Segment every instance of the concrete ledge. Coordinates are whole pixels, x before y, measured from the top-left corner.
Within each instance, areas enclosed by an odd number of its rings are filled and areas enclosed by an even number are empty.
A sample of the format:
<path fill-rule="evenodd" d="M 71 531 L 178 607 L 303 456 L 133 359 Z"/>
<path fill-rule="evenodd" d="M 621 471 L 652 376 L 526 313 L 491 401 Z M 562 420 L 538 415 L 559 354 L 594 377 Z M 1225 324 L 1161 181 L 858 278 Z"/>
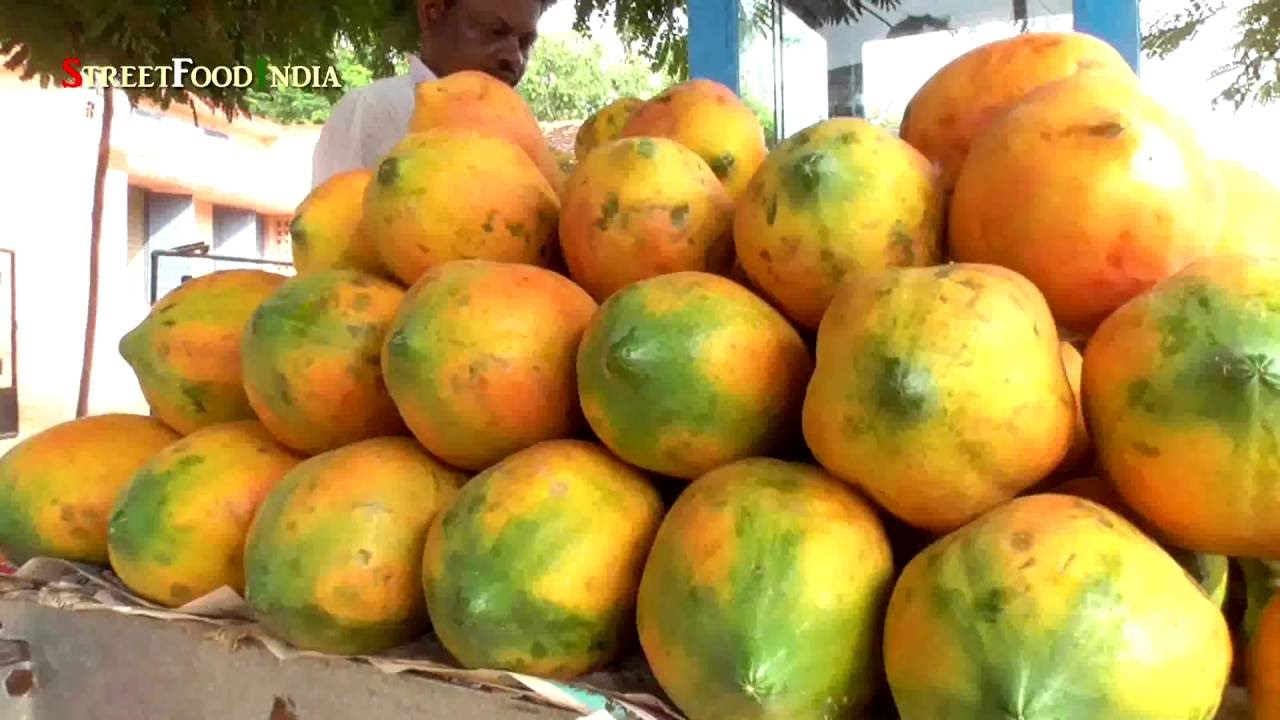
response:
<path fill-rule="evenodd" d="M 5 687 L 0 693 L 0 718 L 11 720 L 373 720 L 415 718 L 449 720 L 574 720 L 575 714 L 509 695 L 413 674 L 387 675 L 368 665 L 341 659 L 298 658 L 282 662 L 254 642 L 232 648 L 215 639 L 208 626 L 193 622 L 163 621 L 108 612 L 69 612 L 21 600 L 0 600 L 0 674 Z"/>

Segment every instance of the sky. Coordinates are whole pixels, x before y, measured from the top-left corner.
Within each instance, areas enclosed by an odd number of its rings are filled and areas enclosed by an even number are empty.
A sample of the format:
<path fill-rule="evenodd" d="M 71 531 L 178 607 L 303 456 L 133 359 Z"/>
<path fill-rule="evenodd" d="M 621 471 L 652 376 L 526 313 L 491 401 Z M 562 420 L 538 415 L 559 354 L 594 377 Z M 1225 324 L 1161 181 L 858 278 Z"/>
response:
<path fill-rule="evenodd" d="M 572 32 L 575 19 L 575 3 L 571 0 L 559 0 L 543 16 L 539 24 L 539 34 L 555 34 Z M 603 44 L 611 59 L 618 59 L 626 53 L 610 22 L 597 16 L 592 22 L 593 37 Z"/>

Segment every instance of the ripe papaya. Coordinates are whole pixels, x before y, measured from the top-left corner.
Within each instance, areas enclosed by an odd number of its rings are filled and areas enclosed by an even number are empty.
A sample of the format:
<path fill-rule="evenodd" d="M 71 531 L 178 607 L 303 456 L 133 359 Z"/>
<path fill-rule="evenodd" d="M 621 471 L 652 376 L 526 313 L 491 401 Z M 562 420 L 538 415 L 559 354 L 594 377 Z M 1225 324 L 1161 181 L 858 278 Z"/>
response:
<path fill-rule="evenodd" d="M 560 245 L 571 277 L 601 302 L 625 285 L 659 275 L 682 271 L 729 272 L 734 256 L 732 235 L 733 201 L 701 157 L 673 140 L 643 137 L 618 140 L 594 151 L 570 179 L 564 197 L 559 229 Z"/>
<path fill-rule="evenodd" d="M 917 150 L 885 130 L 858 118 L 833 118 L 809 128 L 782 142 L 766 159 L 752 179 L 736 209 L 733 227 L 737 257 L 753 284 L 777 301 L 789 318 L 808 330 L 816 329 L 838 286 L 849 276 L 876 272 L 892 266 L 928 266 L 942 261 L 941 233 L 945 207 L 937 180 L 937 172 Z"/>
<path fill-rule="evenodd" d="M 993 121 L 974 141 L 960 173 L 951 202 L 948 235 L 953 260 L 1004 265 L 1024 275 L 1039 287 L 1068 338 L 1086 337 L 1116 308 L 1191 262 L 1214 251 L 1219 241 L 1224 204 L 1218 177 L 1200 141 L 1187 123 L 1146 95 L 1134 78 L 1114 72 L 1086 71 L 1035 89 Z"/>
<path fill-rule="evenodd" d="M 762 125 L 753 111 L 728 87 L 709 79 L 695 78 L 672 86 L 635 109 L 622 131 L 621 137 L 663 137 L 677 141 L 702 157 L 721 181 L 732 198 L 739 197 L 768 152 Z"/>
<path fill-rule="evenodd" d="M 861 487 L 891 513 L 914 526 L 936 533 L 952 531 L 1035 485 L 1061 464 L 1071 442 L 1077 406 L 1060 355 L 1059 339 L 1045 299 L 1028 280 L 1008 269 L 987 265 L 954 264 L 930 268 L 894 268 L 850 281 L 836 294 L 818 329 L 816 368 L 806 393 L 803 412 L 803 435 L 818 461 L 836 476 Z"/>
<path fill-rule="evenodd" d="M 424 591 L 433 628 L 446 648 L 466 667 L 500 669 L 570 680 L 615 660 L 634 638 L 634 605 L 642 567 L 663 515 L 662 501 L 647 477 L 595 444 L 577 440 L 551 440 L 517 452 L 468 481 L 450 507 L 432 523 L 423 558 Z"/>
<path fill-rule="evenodd" d="M 455 467 L 480 471 L 519 450 L 545 440 L 570 437 L 584 426 L 577 398 L 575 366 L 578 343 L 597 306 L 588 294 L 567 278 L 549 270 L 528 265 L 474 260 L 449 262 L 430 271 L 411 288 L 388 331 L 382 355 L 382 367 L 388 390 L 410 429 L 429 452 Z"/>
<path fill-rule="evenodd" d="M 422 590 L 422 555 L 428 529 L 436 514 L 452 502 L 467 477 L 432 458 L 410 438 L 384 437 L 361 441 L 309 458 L 293 468 L 272 488 L 257 512 L 247 534 L 245 553 L 246 600 L 267 629 L 301 649 L 342 655 L 379 653 L 410 641 L 426 630 L 428 621 Z"/>
<path fill-rule="evenodd" d="M 302 454 L 315 454 L 375 436 L 404 434 L 404 424 L 386 389 L 381 372 L 381 351 L 385 334 L 406 292 L 393 282 L 352 270 L 334 269 L 291 279 L 257 309 L 245 330 L 242 357 L 245 389 L 249 402 L 266 428 L 284 445 Z"/>
<path fill-rule="evenodd" d="M 1086 476 L 1071 479 L 1052 488 L 1050 492 L 1080 497 L 1098 503 L 1124 517 L 1157 542 L 1189 573 L 1220 608 L 1225 604 L 1228 586 L 1230 560 L 1225 556 L 1186 550 L 1170 544 L 1159 536 L 1158 532 L 1151 529 L 1132 509 L 1128 507 L 1112 485 L 1098 476 Z"/>
<path fill-rule="evenodd" d="M 373 178 L 373 171 L 366 169 L 359 169 L 337 174 L 313 189 L 296 209 L 290 225 L 290 234 L 293 264 L 299 276 L 327 269 L 352 269 L 378 275 L 389 274 L 374 246 L 360 231 L 365 191 Z"/>
<path fill-rule="evenodd" d="M 580 127 L 575 137 L 574 159 L 579 163 L 583 162 L 589 153 L 598 147 L 611 142 L 619 138 L 624 127 L 636 110 L 644 104 L 642 99 L 631 97 L 623 97 L 612 102 L 590 115 Z"/>
<path fill-rule="evenodd" d="M 886 618 L 884 649 L 888 681 L 902 720 L 987 720 L 1010 717 L 1078 718 L 1092 720 L 1167 720 L 1171 718 L 1213 718 L 1221 702 L 1232 664 L 1232 642 L 1223 613 L 1168 554 L 1121 516 L 1089 500 L 1062 495 L 1042 494 L 1017 498 L 937 541 L 906 565 L 892 593 Z"/>
<path fill-rule="evenodd" d="M 1074 75 L 1082 70 L 1103 70 L 1131 77 L 1135 75 L 1121 54 L 1110 44 L 1090 34 L 1078 32 L 1030 32 L 984 44 L 963 54 L 944 65 L 919 88 L 908 104 L 900 128 L 901 137 L 918 149 L 941 169 L 941 184 L 948 193 L 952 190 L 974 139 L 996 118 L 1028 93 L 1045 84 Z"/>
<path fill-rule="evenodd" d="M 602 304 L 585 331 L 577 357 L 578 394 L 588 423 L 603 443 L 626 462 L 657 473 L 690 480 L 718 466 L 734 460 L 778 451 L 790 441 L 812 365 L 811 355 L 800 336 L 781 314 L 747 289 L 723 277 L 701 272 L 680 272 L 639 281 L 616 292 Z"/>
<path fill-rule="evenodd" d="M 563 188 L 564 174 L 531 108 L 516 90 L 493 76 L 480 71 L 466 70 L 418 84 L 415 90 L 415 107 L 409 123 L 409 132 L 416 133 L 441 128 L 465 129 L 508 141 L 519 147 L 536 167 L 557 194 Z"/>
<path fill-rule="evenodd" d="M 1227 255 L 1202 259 L 1121 307 L 1102 324 L 1085 347 L 1083 375 L 1085 410 L 1102 471 L 1130 507 L 1171 542 L 1188 549 L 1231 556 L 1280 559 L 1280 461 L 1275 453 L 1280 409 L 1280 258 Z"/>
<path fill-rule="evenodd" d="M 1280 253 L 1280 237 L 1276 234 L 1280 225 L 1280 187 L 1257 171 L 1237 161 L 1218 159 L 1215 163 L 1224 196 L 1225 209 L 1221 241 L 1217 249 L 1217 254 L 1233 254 L 1237 253 L 1270 255 Z"/>
<path fill-rule="evenodd" d="M 51 557 L 100 565 L 108 562 L 108 524 L 114 503 L 136 473 L 160 451 L 182 437 L 159 419 L 132 414 L 112 413 L 58 423 L 21 441 L 0 458 L 0 553 L 18 566 L 35 557 Z"/>
<path fill-rule="evenodd" d="M 547 265 L 552 261 L 560 207 L 558 196 L 519 147 L 502 138 L 464 130 L 443 128 L 408 135 L 382 160 L 365 194 L 360 232 L 374 244 L 384 264 L 405 286 L 411 286 L 431 267 L 456 259 L 481 259 Z"/>
<path fill-rule="evenodd" d="M 245 327 L 258 306 L 276 292 L 288 277 L 259 270 L 224 270 L 193 278 L 162 297 L 140 324 L 120 338 L 119 353 L 133 371 L 153 414 L 183 435 L 211 425 L 256 418 L 243 386 L 241 353 Z"/>
<path fill-rule="evenodd" d="M 108 550 L 111 566 L 126 586 L 146 599 L 173 608 L 225 586 L 243 594 L 243 555 L 245 536 L 261 500 L 280 479 L 301 460 L 278 443 L 258 421 L 239 421 L 206 427 L 161 450 L 137 472 L 116 501 L 109 523 Z"/>
<path fill-rule="evenodd" d="M 814 465 L 753 457 L 724 465 L 695 480 L 679 497 L 664 520 L 646 562 L 638 596 L 637 626 L 644 653 L 660 685 L 690 720 L 749 718 L 761 720 L 811 720 L 858 717 L 881 681 L 881 621 L 895 573 L 889 539 L 873 507 L 850 488 Z"/>

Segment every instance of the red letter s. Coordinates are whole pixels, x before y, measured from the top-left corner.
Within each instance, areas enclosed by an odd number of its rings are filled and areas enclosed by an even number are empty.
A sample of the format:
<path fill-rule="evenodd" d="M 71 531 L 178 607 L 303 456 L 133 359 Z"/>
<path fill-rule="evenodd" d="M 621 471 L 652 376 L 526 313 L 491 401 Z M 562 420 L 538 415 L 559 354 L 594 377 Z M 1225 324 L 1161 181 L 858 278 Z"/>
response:
<path fill-rule="evenodd" d="M 82 63 L 78 57 L 70 57 L 65 59 L 62 66 L 64 71 L 67 75 L 68 79 L 62 81 L 61 85 L 65 88 L 75 88 L 83 86 L 83 79 L 79 67 Z"/>

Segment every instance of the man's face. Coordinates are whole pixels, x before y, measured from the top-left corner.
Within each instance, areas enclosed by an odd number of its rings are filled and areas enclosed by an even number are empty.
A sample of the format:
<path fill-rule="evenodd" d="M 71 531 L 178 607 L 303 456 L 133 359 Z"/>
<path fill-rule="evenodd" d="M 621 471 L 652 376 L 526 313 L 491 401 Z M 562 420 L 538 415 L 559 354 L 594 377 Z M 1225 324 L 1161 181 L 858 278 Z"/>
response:
<path fill-rule="evenodd" d="M 465 70 L 483 71 L 513 86 L 519 83 L 524 74 L 531 49 L 537 37 L 537 24 L 543 9 L 542 0 L 422 0 L 424 6 L 423 39 L 430 56 L 429 62 L 436 73 L 443 75 Z M 438 8 L 433 16 L 432 8 Z"/>

